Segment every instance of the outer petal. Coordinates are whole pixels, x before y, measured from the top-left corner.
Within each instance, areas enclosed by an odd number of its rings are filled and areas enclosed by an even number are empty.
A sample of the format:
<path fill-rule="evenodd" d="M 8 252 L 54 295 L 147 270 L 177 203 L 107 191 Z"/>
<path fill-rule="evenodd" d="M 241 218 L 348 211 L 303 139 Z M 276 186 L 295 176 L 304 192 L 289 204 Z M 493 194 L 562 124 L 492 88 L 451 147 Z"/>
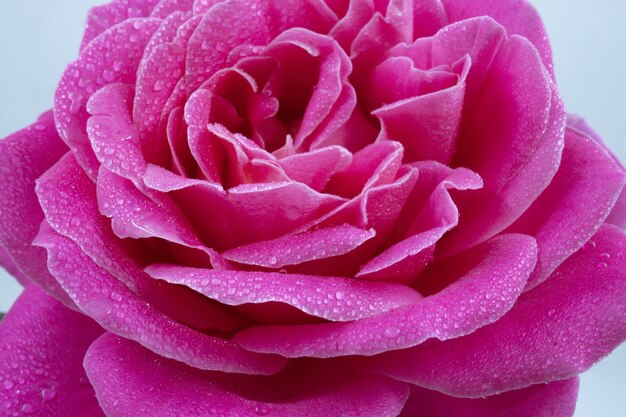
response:
<path fill-rule="evenodd" d="M 546 30 L 538 13 L 529 1 L 525 0 L 474 0 L 470 2 L 463 0 L 441 0 L 447 13 L 450 23 L 478 16 L 489 16 L 493 18 L 505 27 L 510 35 L 520 35 L 530 40 L 537 49 L 541 57 L 543 64 L 548 70 L 554 80 L 554 75 L 552 59 L 552 53 Z"/>
<path fill-rule="evenodd" d="M 4 268 L 7 272 L 11 275 L 25 288 L 30 282 L 27 276 L 24 275 L 15 264 L 13 260 L 6 250 L 0 245 L 0 267 Z"/>
<path fill-rule="evenodd" d="M 242 377 L 199 371 L 155 355 L 132 342 L 110 335 L 104 335 L 92 345 L 85 359 L 85 367 L 103 408 L 110 417 L 131 417 L 148 414 L 164 417 L 190 417 L 201 416 L 224 417 L 249 417 L 267 415 L 287 417 L 335 416 L 358 417 L 394 417 L 399 414 L 408 395 L 408 388 L 402 384 L 375 376 L 352 375 L 339 372 L 335 369 L 313 364 L 297 368 L 272 378 Z"/>
<path fill-rule="evenodd" d="M 39 417 L 88 417 L 103 416 L 92 388 L 87 382 L 85 372 L 82 366 L 83 357 L 89 345 L 102 333 L 102 329 L 90 319 L 67 308 L 45 293 L 35 285 L 30 285 L 22 293 L 0 325 L 0 378 L 3 382 L 0 391 L 0 412 L 5 416 L 31 415 Z"/>
<path fill-rule="evenodd" d="M 81 53 L 78 60 L 68 66 L 63 75 L 55 94 L 55 116 L 57 128 L 62 138 L 74 152 L 81 165 L 94 181 L 99 165 L 86 133 L 86 125 L 88 114 L 85 107 L 87 100 L 96 90 L 110 83 L 120 83 L 135 84 L 136 72 L 145 48 L 152 35 L 159 27 L 161 20 L 153 18 L 128 20 L 108 30 L 88 45 Z"/>
<path fill-rule="evenodd" d="M 10 256 L 16 267 L 28 277 L 67 305 L 74 305 L 46 270 L 46 255 L 44 250 L 30 245 L 37 233 L 44 215 L 38 203 L 35 193 L 35 180 L 54 164 L 67 150 L 55 130 L 52 112 L 47 112 L 40 117 L 37 123 L 8 137 L 0 142 L 0 214 L 0 244 Z"/>
<path fill-rule="evenodd" d="M 589 247 L 576 253 L 560 266 L 550 278 L 535 289 L 522 295 L 513 309 L 498 321 L 462 338 L 427 344 L 400 352 L 391 352 L 368 360 L 373 368 L 397 379 L 407 381 L 454 396 L 479 397 L 528 386 L 572 377 L 586 370 L 626 340 L 626 235 L 614 225 L 605 225 L 598 231 Z"/>
<path fill-rule="evenodd" d="M 390 310 L 417 302 L 421 297 L 417 292 L 406 286 L 384 283 L 371 283 L 340 277 L 327 277 L 252 271 L 224 271 L 190 268 L 168 265 L 150 265 L 146 271 L 155 278 L 162 279 L 173 284 L 185 285 L 207 296 L 227 305 L 257 304 L 271 302 L 279 302 L 293 306 L 310 315 L 333 321 L 344 321 L 357 320 L 377 315 Z"/>
<path fill-rule="evenodd" d="M 49 268 L 80 308 L 109 331 L 138 342 L 162 356 L 172 358 L 198 368 L 228 372 L 256 374 L 273 374 L 286 363 L 282 358 L 268 355 L 260 355 L 245 351 L 229 340 L 203 334 L 177 322 L 134 294 L 120 282 L 97 265 L 72 242 L 48 228 L 43 228 L 36 242 L 47 249 L 49 254 Z"/>
<path fill-rule="evenodd" d="M 580 380 L 576 377 L 566 380 L 532 386 L 524 389 L 507 392 L 499 395 L 477 399 L 465 399 L 448 396 L 435 391 L 428 390 L 411 385 L 411 395 L 399 417 L 559 417 L 571 417 L 574 413 Z"/>
<path fill-rule="evenodd" d="M 252 351 L 277 353 L 289 357 L 309 356 L 322 358 L 349 355 L 374 355 L 391 350 L 402 349 L 418 345 L 431 338 L 448 339 L 462 336 L 498 319 L 511 308 L 524 286 L 527 278 L 535 267 L 536 249 L 534 239 L 523 235 L 502 235 L 487 242 L 461 257 L 446 261 L 454 268 L 448 268 L 447 275 L 436 276 L 442 281 L 457 280 L 444 290 L 418 302 L 377 316 L 348 323 L 334 323 L 291 326 L 261 326 L 249 328 L 239 332 L 234 339 L 242 345 Z"/>
<path fill-rule="evenodd" d="M 537 267 L 527 286 L 531 288 L 545 280 L 564 260 L 581 247 L 598 229 L 606 219 L 623 189 L 626 178 L 624 171 L 599 144 L 581 133 L 572 129 L 566 129 L 565 146 L 560 166 L 555 177 L 548 187 L 514 225 L 508 231 L 528 234 L 536 237 L 539 250 L 539 255 Z"/>

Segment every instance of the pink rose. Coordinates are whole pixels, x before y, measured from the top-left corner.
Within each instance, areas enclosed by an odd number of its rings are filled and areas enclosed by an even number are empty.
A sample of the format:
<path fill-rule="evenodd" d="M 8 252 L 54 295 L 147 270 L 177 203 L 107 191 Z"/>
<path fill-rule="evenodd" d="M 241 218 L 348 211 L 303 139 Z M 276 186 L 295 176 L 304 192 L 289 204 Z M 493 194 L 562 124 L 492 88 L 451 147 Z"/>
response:
<path fill-rule="evenodd" d="M 0 326 L 0 405 L 3 415 L 76 416 L 481 416 L 572 416 L 580 374 L 626 339 L 626 198 L 622 198 L 625 170 L 581 119 L 567 117 L 554 82 L 550 47 L 537 12 L 524 0 L 226 0 L 117 0 L 90 11 L 79 58 L 66 69 L 57 89 L 54 111 L 0 142 L 0 261 L 26 288 Z"/>

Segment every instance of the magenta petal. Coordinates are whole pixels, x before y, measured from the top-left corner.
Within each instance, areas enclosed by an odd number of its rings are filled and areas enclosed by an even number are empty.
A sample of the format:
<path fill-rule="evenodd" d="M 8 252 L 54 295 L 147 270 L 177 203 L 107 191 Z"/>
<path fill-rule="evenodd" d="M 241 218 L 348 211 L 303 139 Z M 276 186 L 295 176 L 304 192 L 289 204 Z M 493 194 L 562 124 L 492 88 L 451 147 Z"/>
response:
<path fill-rule="evenodd" d="M 84 50 L 90 42 L 108 29 L 123 21 L 133 18 L 148 17 L 151 13 L 159 0 L 112 0 L 109 4 L 93 7 L 88 13 L 85 31 L 83 37 L 80 49 Z"/>
<path fill-rule="evenodd" d="M 480 16 L 489 16 L 493 18 L 506 28 L 509 35 L 520 35 L 530 40 L 537 49 L 541 57 L 542 63 L 554 79 L 551 48 L 546 31 L 540 16 L 531 3 L 526 0 L 474 0 L 470 2 L 463 0 L 442 0 L 445 9 L 450 23 Z"/>
<path fill-rule="evenodd" d="M 279 161 L 280 165 L 288 176 L 294 181 L 303 183 L 315 190 L 321 192 L 334 174 L 342 170 L 348 166 L 352 159 L 352 155 L 344 148 L 340 146 L 329 146 L 314 151 L 296 154 L 284 158 Z"/>
<path fill-rule="evenodd" d="M 296 265 L 301 263 L 343 255 L 354 250 L 376 235 L 374 230 L 364 230 L 348 225 L 338 226 L 281 237 L 275 239 L 238 247 L 222 253 L 223 258 L 242 264 L 254 265 L 270 268 L 279 268 L 289 265 Z"/>
<path fill-rule="evenodd" d="M 177 11 L 187 12 L 191 12 L 194 4 L 194 0 L 160 0 L 154 8 L 151 13 L 152 17 L 166 18 Z"/>
<path fill-rule="evenodd" d="M 136 259 L 131 256 L 133 242 L 118 239 L 111 229 L 109 220 L 99 213 L 96 195 L 96 185 L 91 182 L 74 157 L 68 153 L 52 168 L 38 180 L 37 193 L 42 207 L 51 227 L 60 234 L 69 238 L 74 242 L 97 264 L 149 302 L 179 321 L 200 329 L 211 328 L 220 323 L 230 327 L 234 320 L 223 320 L 230 315 L 205 299 L 183 288 L 165 285 L 153 281 L 143 272 L 142 267 Z M 199 312 L 209 312 L 218 313 L 219 320 L 211 314 L 199 314 Z"/>
<path fill-rule="evenodd" d="M 188 417 L 205 416 L 247 417 L 268 415 L 284 417 L 340 416 L 381 417 L 396 417 L 400 412 L 408 396 L 408 388 L 403 384 L 376 376 L 360 375 L 340 375 L 331 368 L 315 369 L 314 365 L 273 377 L 230 376 L 212 372 L 203 372 L 157 356 L 134 343 L 111 335 L 105 335 L 92 344 L 85 359 L 85 368 L 103 408 L 109 417 L 132 417 L 144 415 Z"/>
<path fill-rule="evenodd" d="M 510 231 L 530 234 L 536 237 L 539 249 L 538 264 L 528 284 L 529 289 L 542 282 L 568 257 L 582 246 L 599 228 L 607 218 L 622 191 L 626 177 L 624 171 L 599 144 L 581 132 L 568 128 L 565 135 L 565 146 L 559 168 L 553 180 L 547 188 L 516 223 L 511 226 Z"/>
<path fill-rule="evenodd" d="M 476 399 L 467 399 L 448 396 L 435 391 L 432 391 L 415 386 L 411 386 L 411 394 L 402 412 L 399 417 L 541 417 L 572 417 L 575 409 L 579 385 L 579 379 L 575 377 L 570 379 L 545 384 L 535 385 L 522 389 L 503 393 L 498 395 Z"/>
<path fill-rule="evenodd" d="M 52 112 L 47 112 L 42 115 L 36 123 L 27 128 L 17 132 L 0 141 L 0 183 L 4 185 L 0 189 L 0 246 L 4 248 L 17 268 L 31 280 L 39 285 L 56 298 L 69 306 L 74 305 L 46 269 L 46 253 L 40 248 L 33 247 L 31 243 L 37 234 L 44 215 L 38 203 L 35 191 L 35 180 L 54 164 L 67 150 L 55 130 Z"/>
<path fill-rule="evenodd" d="M 146 270 L 152 277 L 176 284 L 187 286 L 211 298 L 228 305 L 254 304 L 272 302 L 278 302 L 288 304 L 310 315 L 333 321 L 346 321 L 357 320 L 377 315 L 402 306 L 416 303 L 422 298 L 415 290 L 401 285 L 381 283 L 370 283 L 347 278 L 274 273 L 270 272 L 222 271 L 181 267 L 170 265 L 151 265 Z"/>
<path fill-rule="evenodd" d="M 74 153 L 78 161 L 94 181 L 99 164 L 96 158 L 86 133 L 86 124 L 89 117 L 85 107 L 90 96 L 100 88 L 111 83 L 121 83 L 134 84 L 138 67 L 146 45 L 161 23 L 161 19 L 146 18 L 144 19 L 131 19 L 111 28 L 99 36 L 84 49 L 77 60 L 66 68 L 55 94 L 55 103 L 54 110 L 57 129 L 62 138 Z"/>
<path fill-rule="evenodd" d="M 586 370 L 609 353 L 626 339 L 626 280 L 624 274 L 626 267 L 626 235 L 614 225 L 604 225 L 593 238 L 593 244 L 571 256 L 542 284 L 531 291 L 524 293 L 510 312 L 494 323 L 461 338 L 419 346 L 400 352 L 390 352 L 371 359 L 373 368 L 397 379 L 407 381 L 454 396 L 479 397 L 528 386 L 572 377 Z"/>
<path fill-rule="evenodd" d="M 34 415 L 44 417 L 96 417 L 104 415 L 98 404 L 93 389 L 86 380 L 86 375 L 82 365 L 83 358 L 90 344 L 102 333 L 102 329 L 94 322 L 88 318 L 67 308 L 45 293 L 35 285 L 30 285 L 24 291 L 0 324 L 0 377 L 3 386 L 0 390 L 0 405 L 3 415 L 10 416 Z"/>
<path fill-rule="evenodd" d="M 418 345 L 431 338 L 447 339 L 460 337 L 497 320 L 511 308 L 517 299 L 535 265 L 536 247 L 535 241 L 530 236 L 509 234 L 496 237 L 486 242 L 464 255 L 463 259 L 455 259 L 453 263 L 461 268 L 462 277 L 442 291 L 415 303 L 380 315 L 348 323 L 336 323 L 290 326 L 260 326 L 248 328 L 236 334 L 235 340 L 247 349 L 259 352 L 271 352 L 290 357 L 310 356 L 322 358 L 349 355 L 374 355 L 391 350 L 402 349 Z"/>
<path fill-rule="evenodd" d="M 253 374 L 271 374 L 277 372 L 286 362 L 277 356 L 261 355 L 245 351 L 236 344 L 228 340 L 204 334 L 189 328 L 162 313 L 149 303 L 134 294 L 123 284 L 97 265 L 70 240 L 47 228 L 42 230 L 38 238 L 37 244 L 46 248 L 49 256 L 48 265 L 51 271 L 81 309 L 107 330 L 120 336 L 134 340 L 162 356 L 175 359 L 197 368 L 229 372 Z"/>
<path fill-rule="evenodd" d="M 30 282 L 29 278 L 24 275 L 15 264 L 13 260 L 6 250 L 0 244 L 0 267 L 4 269 L 20 283 L 25 288 Z"/>
<path fill-rule="evenodd" d="M 132 85 L 122 84 L 109 84 L 102 88 L 92 95 L 87 104 L 87 110 L 91 115 L 87 122 L 87 132 L 92 148 L 100 162 L 108 169 L 125 178 L 131 179 L 137 182 L 145 171 L 146 165 L 141 149 L 138 135 L 133 126 L 131 116 L 134 89 Z"/>

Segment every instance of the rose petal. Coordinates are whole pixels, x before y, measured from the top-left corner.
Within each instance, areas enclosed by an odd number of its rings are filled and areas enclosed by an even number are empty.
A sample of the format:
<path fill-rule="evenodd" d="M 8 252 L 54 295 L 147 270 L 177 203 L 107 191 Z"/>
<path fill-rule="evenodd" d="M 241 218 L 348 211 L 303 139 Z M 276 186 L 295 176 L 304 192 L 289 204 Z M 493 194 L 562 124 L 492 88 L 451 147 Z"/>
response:
<path fill-rule="evenodd" d="M 95 417 L 104 415 L 98 404 L 93 389 L 87 382 L 85 372 L 82 365 L 83 357 L 89 346 L 103 331 L 94 321 L 67 308 L 36 286 L 31 284 L 24 290 L 0 325 L 0 377 L 3 386 L 0 392 L 0 402 L 4 416 L 31 415 L 57 417 Z"/>
<path fill-rule="evenodd" d="M 356 228 L 348 225 L 344 225 L 336 227 L 328 228 L 281 237 L 271 240 L 238 247 L 222 253 L 223 258 L 243 264 L 260 266 L 268 268 L 279 268 L 289 265 L 295 265 L 306 262 L 342 255 L 354 250 L 368 240 L 375 236 L 375 231 Z"/>
<path fill-rule="evenodd" d="M 336 173 L 344 169 L 352 161 L 352 155 L 345 148 L 338 146 L 329 146 L 318 150 L 297 154 L 282 159 L 278 162 L 292 180 L 303 183 L 317 191 L 322 192 L 330 179 Z"/>
<path fill-rule="evenodd" d="M 494 396 L 477 399 L 465 399 L 448 396 L 435 391 L 428 390 L 411 385 L 411 395 L 399 417 L 499 417 L 503 416 L 512 417 L 572 417 L 575 409 L 579 385 L 579 379 L 575 377 L 567 380 L 553 382 L 548 384 L 534 385 L 528 388 L 507 392 Z"/>
<path fill-rule="evenodd" d="M 146 168 L 146 162 L 142 153 L 138 135 L 132 123 L 131 115 L 134 90 L 132 85 L 113 83 L 105 86 L 92 95 L 87 104 L 87 110 L 91 115 L 87 122 L 87 133 L 93 150 L 100 163 L 110 170 L 123 177 L 138 183 Z"/>
<path fill-rule="evenodd" d="M 520 294 L 535 264 L 536 256 L 536 244 L 530 236 L 509 234 L 496 237 L 448 263 L 455 268 L 448 268 L 448 272 L 456 281 L 441 292 L 411 305 L 399 308 L 377 316 L 349 323 L 335 323 L 292 326 L 261 326 L 248 328 L 237 333 L 234 339 L 248 350 L 260 352 L 272 352 L 288 357 L 299 357 L 306 356 L 323 358 L 348 355 L 374 355 L 391 350 L 402 349 L 418 345 L 430 338 L 446 339 L 460 337 L 498 319 L 510 309 Z"/>
<path fill-rule="evenodd" d="M 88 115 L 85 106 L 89 97 L 101 87 L 111 83 L 125 83 L 134 85 L 136 77 L 136 72 L 145 48 L 152 35 L 161 24 L 161 19 L 144 18 L 142 19 L 130 19 L 111 28 L 95 39 L 82 50 L 78 60 L 68 66 L 62 77 L 55 94 L 55 105 L 54 110 L 57 129 L 62 138 L 74 153 L 78 161 L 94 181 L 99 164 L 91 147 L 86 131 Z"/>
<path fill-rule="evenodd" d="M 152 281 L 143 271 L 139 259 L 149 256 L 151 252 L 137 246 L 138 242 L 118 239 L 111 229 L 109 219 L 99 214 L 96 193 L 96 188 L 71 154 L 67 154 L 58 163 L 39 179 L 36 190 L 43 210 L 51 227 L 60 234 L 69 238 L 74 242 L 98 265 L 103 268 L 149 302 L 156 305 L 160 310 L 180 321 L 199 329 L 228 326 L 234 326 L 239 321 L 216 305 L 186 289 Z M 216 313 L 221 318 L 211 317 Z"/>
<path fill-rule="evenodd" d="M 190 12 L 192 11 L 194 0 L 160 0 L 151 13 L 150 17 L 156 17 L 164 19 L 173 14 L 177 11 Z"/>
<path fill-rule="evenodd" d="M 46 112 L 31 126 L 15 133 L 0 141 L 0 181 L 3 185 L 0 190 L 0 247 L 7 251 L 16 267 L 24 273 L 28 278 L 42 287 L 50 294 L 68 306 L 74 305 L 46 269 L 46 253 L 40 248 L 33 247 L 31 243 L 36 235 L 44 215 L 38 203 L 35 191 L 35 180 L 56 162 L 67 150 L 55 130 L 52 112 Z"/>
<path fill-rule="evenodd" d="M 105 335 L 96 341 L 89 350 L 85 362 L 88 376 L 107 415 L 113 417 L 128 417 L 149 414 L 163 416 L 194 417 L 199 415 L 234 416 L 272 415 L 287 417 L 331 416 L 394 417 L 399 414 L 408 395 L 408 388 L 404 385 L 376 376 L 341 374 L 333 369 L 313 364 L 301 367 L 275 377 L 253 377 L 225 375 L 219 373 L 199 371 L 157 356 L 134 343 L 111 335 Z"/>
<path fill-rule="evenodd" d="M 539 52 L 543 64 L 554 80 L 554 74 L 551 48 L 546 31 L 540 16 L 531 3 L 525 0 L 476 0 L 469 3 L 463 0 L 441 0 L 450 23 L 478 16 L 489 16 L 493 18 L 506 28 L 509 35 L 520 35 L 532 42 Z"/>
<path fill-rule="evenodd" d="M 572 377 L 586 370 L 626 340 L 626 281 L 624 274 L 626 267 L 626 235 L 614 225 L 604 225 L 593 238 L 595 246 L 579 251 L 562 264 L 546 282 L 521 296 L 513 309 L 498 321 L 461 338 L 421 345 L 401 352 L 386 353 L 367 361 L 375 369 L 393 377 L 454 396 L 479 397 L 528 386 Z"/>
<path fill-rule="evenodd" d="M 94 7 L 89 10 L 86 23 L 80 50 L 84 50 L 92 41 L 108 29 L 123 21 L 133 18 L 148 17 L 159 0 L 115 0 L 107 4 Z"/>
<path fill-rule="evenodd" d="M 11 257 L 1 244 L 0 247 L 0 267 L 4 269 L 20 283 L 25 288 L 30 282 L 29 278 L 23 274 L 15 264 Z"/>
<path fill-rule="evenodd" d="M 624 186 L 626 176 L 623 169 L 593 140 L 579 132 L 569 128 L 565 132 L 565 146 L 559 168 L 553 180 L 547 188 L 515 224 L 510 227 L 509 231 L 529 234 L 536 237 L 539 250 L 539 256 L 537 266 L 528 284 L 529 289 L 541 283 L 567 258 L 591 238 L 603 223 L 611 211 Z"/>
<path fill-rule="evenodd" d="M 98 322 L 103 328 L 120 336 L 134 340 L 161 356 L 174 359 L 200 369 L 251 374 L 273 374 L 285 365 L 285 361 L 276 356 L 254 354 L 244 350 L 229 340 L 207 335 L 193 330 L 163 314 L 148 302 L 132 293 L 127 287 L 97 265 L 71 241 L 48 228 L 43 228 L 36 243 L 48 250 L 48 267 L 82 311 Z"/>
<path fill-rule="evenodd" d="M 399 285 L 382 283 L 369 283 L 348 278 L 275 273 L 269 272 L 221 271 L 180 267 L 172 265 L 152 265 L 145 269 L 150 276 L 175 284 L 184 285 L 208 297 L 228 305 L 256 304 L 272 302 L 278 302 L 290 305 L 310 315 L 333 321 L 346 321 L 357 320 L 377 315 L 396 308 L 414 303 L 421 299 L 420 295 L 411 288 Z"/>

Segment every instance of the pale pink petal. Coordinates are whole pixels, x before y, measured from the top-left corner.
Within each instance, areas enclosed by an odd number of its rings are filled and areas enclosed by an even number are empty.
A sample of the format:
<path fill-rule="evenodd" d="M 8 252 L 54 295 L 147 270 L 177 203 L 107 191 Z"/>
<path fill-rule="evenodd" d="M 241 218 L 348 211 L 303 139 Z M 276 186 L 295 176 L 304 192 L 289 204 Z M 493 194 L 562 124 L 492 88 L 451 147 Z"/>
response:
<path fill-rule="evenodd" d="M 248 328 L 236 334 L 235 340 L 247 349 L 259 352 L 271 352 L 290 357 L 309 356 L 323 358 L 350 355 L 374 355 L 391 350 L 403 349 L 418 345 L 431 338 L 447 339 L 460 337 L 497 320 L 511 308 L 517 299 L 534 267 L 536 258 L 536 243 L 529 236 L 509 234 L 493 238 L 460 257 L 447 262 L 451 267 L 446 269 L 448 276 L 437 276 L 443 280 L 457 281 L 440 292 L 415 303 L 377 316 L 353 322 L 286 326 L 261 326 Z"/>
<path fill-rule="evenodd" d="M 105 417 L 100 408 L 93 389 L 88 382 L 82 364 L 84 356 L 90 344 L 102 333 L 102 329 L 90 319 L 65 307 L 33 284 L 27 287 L 0 324 L 0 378 L 2 385 L 0 392 L 0 411 L 5 416 L 15 416 L 30 415 L 52 417 Z"/>
<path fill-rule="evenodd" d="M 422 298 L 417 292 L 406 286 L 382 283 L 370 283 L 342 277 L 326 277 L 269 272 L 221 271 L 181 267 L 170 265 L 151 265 L 146 270 L 151 276 L 175 284 L 184 285 L 212 299 L 228 305 L 256 304 L 272 302 L 278 302 L 290 305 L 310 315 L 332 321 L 352 321 L 374 316 L 399 307 L 415 303 Z"/>
<path fill-rule="evenodd" d="M 512 391 L 489 397 L 474 399 L 465 399 L 450 396 L 411 385 L 411 394 L 402 412 L 399 417 L 541 417 L 572 417 L 575 409 L 579 385 L 579 378 L 574 378 L 545 384 L 535 385 L 523 389 Z"/>
<path fill-rule="evenodd" d="M 228 250 L 221 255 L 227 259 L 242 264 L 259 266 L 269 268 L 281 268 L 288 265 L 293 265 L 342 255 L 354 250 L 376 235 L 374 229 L 364 230 L 348 225 L 339 226 L 280 237 L 272 240 L 258 242 Z"/>
<path fill-rule="evenodd" d="M 68 154 L 38 180 L 37 191 L 41 206 L 51 227 L 58 233 L 71 239 L 97 264 L 145 299 L 172 317 L 195 328 L 201 329 L 229 327 L 234 329 L 239 324 L 236 317 L 232 317 L 220 307 L 184 288 L 168 285 L 162 282 L 155 282 L 144 273 L 142 262 L 147 262 L 147 258 L 160 256 L 136 242 L 119 239 L 111 230 L 110 221 L 99 213 L 95 184 L 91 182 L 72 155 Z"/>
<path fill-rule="evenodd" d="M 97 265 L 71 241 L 48 228 L 42 230 L 37 240 L 37 244 L 48 249 L 48 267 L 82 311 L 95 320 L 105 329 L 118 335 L 136 341 L 161 356 L 174 359 L 201 369 L 250 374 L 271 374 L 277 372 L 286 362 L 277 356 L 255 354 L 244 350 L 236 344 L 228 340 L 204 334 L 188 327 L 165 315 L 148 302 L 134 294 L 123 284 Z"/>
<path fill-rule="evenodd" d="M 147 413 L 152 415 L 185 417 L 206 416 L 246 416 L 269 415 L 285 417 L 335 416 L 396 417 L 400 412 L 408 396 L 408 388 L 403 384 L 376 376 L 353 374 L 336 368 L 306 363 L 272 377 L 261 377 L 226 375 L 215 372 L 203 372 L 160 357 L 132 342 L 110 335 L 105 335 L 93 343 L 86 356 L 85 365 L 90 381 L 103 408 L 109 417 L 133 417 Z"/>
<path fill-rule="evenodd" d="M 0 184 L 0 214 L 0 245 L 9 255 L 15 266 L 31 280 L 43 288 L 50 294 L 68 306 L 74 305 L 46 269 L 46 253 L 40 248 L 33 247 L 31 243 L 38 231 L 44 215 L 38 203 L 35 191 L 35 180 L 56 162 L 67 150 L 55 130 L 52 112 L 42 114 L 35 124 L 15 133 L 0 141 Z"/>
<path fill-rule="evenodd" d="M 144 17 L 149 17 L 159 0 L 114 0 L 109 3 L 104 5 L 93 7 L 88 14 L 80 50 L 84 50 L 90 42 L 108 29 L 128 19 Z"/>
<path fill-rule="evenodd" d="M 85 105 L 90 96 L 103 86 L 112 83 L 120 83 L 135 84 L 136 72 L 148 41 L 160 25 L 161 19 L 145 18 L 143 19 L 130 19 L 111 28 L 86 46 L 82 51 L 78 59 L 67 67 L 56 90 L 54 111 L 57 129 L 61 137 L 75 154 L 82 167 L 86 170 L 90 177 L 95 180 L 99 164 L 91 147 L 86 130 L 88 115 Z"/>
<path fill-rule="evenodd" d="M 530 234 L 536 238 L 539 249 L 539 256 L 537 266 L 528 284 L 528 289 L 533 287 L 544 281 L 559 265 L 594 235 L 607 218 L 622 191 L 626 178 L 624 171 L 598 143 L 576 130 L 568 128 L 565 134 L 565 146 L 559 168 L 553 180 L 547 188 L 522 216 L 510 227 L 510 231 Z"/>
<path fill-rule="evenodd" d="M 205 13 L 212 7 L 216 4 L 217 4 L 222 2 L 226 0 L 194 0 L 193 3 L 193 9 L 192 9 L 194 14 L 203 14 Z"/>
<path fill-rule="evenodd" d="M 440 0 L 444 7 L 450 23 L 478 16 L 489 16 L 493 18 L 505 27 L 509 35 L 520 35 L 531 41 L 539 53 L 543 64 L 553 79 L 554 74 L 551 48 L 546 31 L 540 16 L 531 3 L 526 0 L 476 0 L 469 2 L 462 0 Z"/>
<path fill-rule="evenodd" d="M 623 273 L 626 268 L 626 235 L 614 225 L 604 225 L 593 238 L 594 244 L 574 254 L 557 269 L 548 280 L 531 291 L 524 293 L 510 312 L 496 322 L 461 338 L 426 344 L 399 352 L 389 352 L 372 359 L 366 364 L 393 377 L 454 396 L 479 397 L 528 386 L 572 377 L 583 372 L 608 354 L 626 339 L 626 280 Z"/>

